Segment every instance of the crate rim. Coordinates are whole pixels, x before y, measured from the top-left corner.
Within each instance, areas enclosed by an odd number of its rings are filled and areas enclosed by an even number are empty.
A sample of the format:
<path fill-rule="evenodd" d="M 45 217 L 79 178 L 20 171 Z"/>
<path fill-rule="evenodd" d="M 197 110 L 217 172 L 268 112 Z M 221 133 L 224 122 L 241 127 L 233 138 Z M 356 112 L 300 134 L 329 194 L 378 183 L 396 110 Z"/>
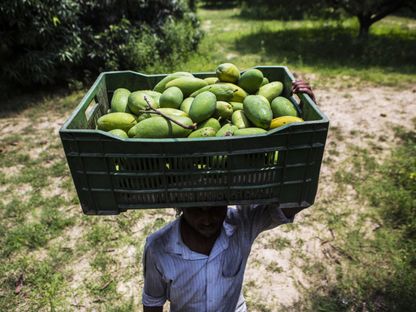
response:
<path fill-rule="evenodd" d="M 302 93 L 301 96 L 319 113 L 322 118 L 319 120 L 299 122 L 292 123 L 270 130 L 263 134 L 259 134 L 240 136 L 208 137 L 198 138 L 121 138 L 108 132 L 96 129 L 68 129 L 68 127 L 84 104 L 92 95 L 104 76 L 113 74 L 124 73 L 130 73 L 145 77 L 164 77 L 170 74 L 147 74 L 130 70 L 124 70 L 120 71 L 109 71 L 101 72 L 93 84 L 66 120 L 59 130 L 59 133 L 64 134 L 78 133 L 89 134 L 98 134 L 124 142 L 148 142 L 163 143 L 183 141 L 185 142 L 196 141 L 207 141 L 230 140 L 239 140 L 247 138 L 273 135 L 288 128 L 297 127 L 307 124 L 325 124 L 329 123 L 329 119 L 327 117 L 318 107 L 308 94 Z M 289 71 L 287 66 L 275 66 L 259 65 L 240 71 L 242 73 L 247 70 L 253 68 L 261 69 L 262 68 L 282 68 L 288 75 L 292 82 L 296 80 L 293 74 Z M 215 75 L 215 72 L 190 72 L 194 75 L 205 74 L 211 74 Z"/>

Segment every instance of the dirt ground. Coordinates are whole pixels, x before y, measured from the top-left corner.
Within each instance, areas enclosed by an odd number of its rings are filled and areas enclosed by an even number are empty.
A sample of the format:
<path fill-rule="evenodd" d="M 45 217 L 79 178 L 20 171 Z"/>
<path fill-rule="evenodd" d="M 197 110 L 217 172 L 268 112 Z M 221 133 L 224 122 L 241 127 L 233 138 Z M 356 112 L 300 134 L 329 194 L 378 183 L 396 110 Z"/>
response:
<path fill-rule="evenodd" d="M 334 175 L 344 160 L 351 156 L 350 150 L 353 146 L 367 148 L 373 151 L 372 155 L 379 159 L 385 157 L 395 145 L 394 133 L 393 128 L 398 125 L 412 130 L 412 119 L 416 118 L 416 86 L 405 90 L 385 87 L 373 87 L 358 89 L 331 89 L 324 91 L 316 90 L 317 101 L 320 108 L 330 120 L 330 125 L 315 205 L 321 202 L 338 201 L 359 215 L 361 207 L 354 197 L 353 189 L 347 190 L 345 198 L 339 198 L 336 193 Z M 329 274 L 328 280 L 314 280 L 314 274 L 309 273 L 302 269 L 306 261 L 310 263 L 320 263 L 331 267 L 331 259 L 337 256 L 335 251 L 328 249 L 324 244 L 333 239 L 331 231 L 316 219 L 314 205 L 298 214 L 295 219 L 297 226 L 288 230 L 283 226 L 264 233 L 258 238 L 253 248 L 245 277 L 245 283 L 251 285 L 249 292 L 251 297 L 257 302 L 267 303 L 267 307 L 286 306 L 286 309 L 302 298 L 303 290 L 323 286 L 332 278 Z M 283 237 L 289 240 L 290 244 L 281 250 L 274 250 L 269 248 L 267 243 L 277 237 Z M 281 268 L 274 273 L 266 269 L 273 261 Z"/>
<path fill-rule="evenodd" d="M 342 202 L 359 213 L 361 207 L 354 198 L 354 191 L 350 190 L 345 198 L 337 198 L 334 179 L 334 175 L 342 162 L 351 155 L 350 151 L 352 146 L 367 148 L 381 159 L 388 153 L 395 144 L 393 127 L 398 126 L 412 128 L 412 119 L 416 117 L 416 86 L 403 90 L 387 87 L 372 87 L 356 89 L 350 88 L 334 88 L 323 91 L 316 90 L 317 102 L 330 121 L 330 127 L 315 205 L 297 215 L 293 226 L 283 226 L 261 234 L 254 244 L 246 270 L 244 291 L 248 302 L 256 302 L 252 311 L 274 311 L 278 305 L 288 308 L 296 302 L 302 300 L 303 290 L 323 286 L 332 278 L 329 274 L 327 279 L 316 280 L 313 273 L 305 269 L 305 264 L 318 262 L 327 265 L 330 271 L 332 252 L 324 243 L 333 238 L 333 233 L 319 221 L 315 206 L 323 202 Z M 19 134 L 27 125 L 28 118 L 18 115 L 2 119 L 0 128 L 0 138 L 9 133 Z M 40 121 L 33 131 L 55 133 L 57 137 L 59 129 L 67 116 L 55 115 Z M 127 297 L 141 292 L 142 283 L 136 276 L 119 281 L 116 289 Z M 91 275 L 88 261 L 72 263 L 74 275 L 70 284 L 73 289 L 77 289 L 82 280 Z M 125 268 L 129 267 L 140 250 L 130 246 L 124 246 L 122 250 L 114 252 L 115 261 Z M 63 236 L 71 238 L 65 244 L 74 247 L 82 229 L 74 226 Z M 59 181 L 52 180 L 49 190 L 54 190 L 49 194 L 65 194 Z M 73 304 L 85 307 L 91 306 L 86 297 L 77 296 Z M 1 169 L 7 175 L 12 175 L 20 170 L 16 166 Z M 287 242 L 277 249 L 270 244 L 277 239 Z M 32 149 L 32 155 L 39 154 L 38 149 L 47 147 L 37 146 Z M 141 230 L 146 222 L 141 221 L 134 233 Z M 80 211 L 80 207 L 75 207 L 75 211 Z M 137 295 L 135 301 L 141 302 Z M 167 216 L 173 218 L 173 213 Z"/>

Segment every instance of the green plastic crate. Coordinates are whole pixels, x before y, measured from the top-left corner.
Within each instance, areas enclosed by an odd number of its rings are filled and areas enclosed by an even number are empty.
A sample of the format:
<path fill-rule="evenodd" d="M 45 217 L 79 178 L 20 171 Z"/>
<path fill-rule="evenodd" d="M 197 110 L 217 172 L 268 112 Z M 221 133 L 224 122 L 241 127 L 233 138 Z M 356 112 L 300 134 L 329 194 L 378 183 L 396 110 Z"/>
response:
<path fill-rule="evenodd" d="M 147 75 L 131 71 L 103 72 L 59 131 L 67 160 L 84 214 L 99 215 L 107 215 L 118 214 L 128 209 L 205 206 L 209 205 L 265 203 L 280 202 L 281 208 L 298 211 L 314 204 L 329 122 L 307 94 L 301 94 L 304 123 L 290 124 L 273 130 L 261 135 L 240 137 L 145 139 L 121 139 L 108 133 L 95 129 L 95 121 L 108 111 L 113 91 L 122 86 L 131 90 L 150 89 L 166 75 Z M 278 80 L 284 83 L 283 95 L 289 98 L 296 104 L 295 99 L 290 96 L 291 85 L 294 78 L 286 67 L 278 66 L 257 66 L 271 82 Z M 203 78 L 216 75 L 212 72 L 194 73 L 196 77 Z"/>

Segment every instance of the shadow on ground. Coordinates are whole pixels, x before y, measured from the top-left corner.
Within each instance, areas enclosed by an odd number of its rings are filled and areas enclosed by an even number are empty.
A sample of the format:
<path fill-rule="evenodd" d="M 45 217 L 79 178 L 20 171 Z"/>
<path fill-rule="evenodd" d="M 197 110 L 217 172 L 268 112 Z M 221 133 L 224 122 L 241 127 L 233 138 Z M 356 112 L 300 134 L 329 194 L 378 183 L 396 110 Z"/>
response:
<path fill-rule="evenodd" d="M 290 62 L 299 62 L 307 66 L 322 66 L 332 68 L 345 66 L 358 69 L 365 69 L 371 67 L 380 67 L 387 71 L 411 74 L 416 73 L 416 35 L 403 36 L 402 34 L 374 35 L 368 36 L 367 41 L 356 39 L 356 30 L 347 28 L 322 26 L 318 28 L 302 28 L 273 31 L 266 29 L 261 29 L 257 32 L 244 37 L 236 41 L 236 49 L 244 53 L 263 53 L 266 57 L 286 59 Z"/>

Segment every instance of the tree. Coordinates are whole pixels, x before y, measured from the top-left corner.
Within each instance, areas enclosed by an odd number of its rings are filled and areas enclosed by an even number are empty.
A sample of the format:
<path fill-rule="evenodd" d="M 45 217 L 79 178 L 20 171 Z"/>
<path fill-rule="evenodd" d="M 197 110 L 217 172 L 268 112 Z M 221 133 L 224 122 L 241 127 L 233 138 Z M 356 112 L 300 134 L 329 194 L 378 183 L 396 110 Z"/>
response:
<path fill-rule="evenodd" d="M 358 37 L 361 38 L 366 38 L 368 35 L 370 26 L 374 23 L 380 20 L 388 15 L 393 13 L 404 6 L 411 5 L 412 0 L 329 0 L 329 2 L 337 8 L 342 8 L 349 14 L 357 17 L 360 25 Z"/>

